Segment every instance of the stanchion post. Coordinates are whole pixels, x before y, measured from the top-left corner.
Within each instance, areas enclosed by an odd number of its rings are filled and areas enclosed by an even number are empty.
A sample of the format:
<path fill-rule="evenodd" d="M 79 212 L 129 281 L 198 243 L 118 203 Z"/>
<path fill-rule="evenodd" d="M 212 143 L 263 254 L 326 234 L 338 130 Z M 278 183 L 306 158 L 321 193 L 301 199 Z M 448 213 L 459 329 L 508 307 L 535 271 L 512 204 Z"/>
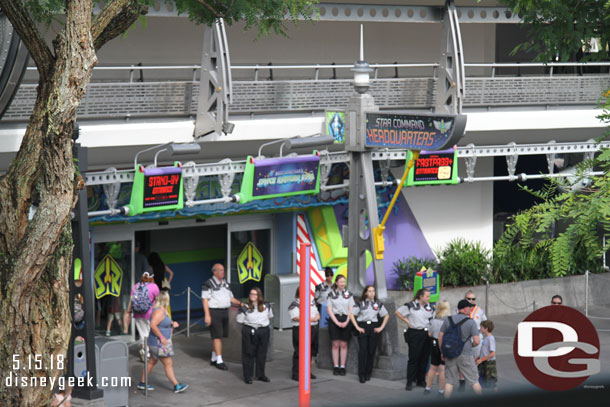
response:
<path fill-rule="evenodd" d="M 589 292 L 588 287 L 589 283 L 588 284 L 589 276 L 589 272 L 587 269 L 585 272 L 585 316 L 588 317 L 588 312 Z"/>
<path fill-rule="evenodd" d="M 299 407 L 310 407 L 310 395 L 311 389 L 310 385 L 311 365 L 311 343 L 310 306 L 311 302 L 310 293 L 310 253 L 311 247 L 309 243 L 300 244 L 299 250 L 300 258 L 300 287 L 299 296 L 300 300 L 299 335 Z"/>
<path fill-rule="evenodd" d="M 190 323 L 191 303 L 191 290 L 189 285 L 187 288 L 187 326 L 186 330 L 187 334 L 187 338 L 190 337 Z"/>
<path fill-rule="evenodd" d="M 145 348 L 144 357 L 144 362 L 145 388 L 145 396 L 148 396 L 148 337 L 144 337 Z"/>

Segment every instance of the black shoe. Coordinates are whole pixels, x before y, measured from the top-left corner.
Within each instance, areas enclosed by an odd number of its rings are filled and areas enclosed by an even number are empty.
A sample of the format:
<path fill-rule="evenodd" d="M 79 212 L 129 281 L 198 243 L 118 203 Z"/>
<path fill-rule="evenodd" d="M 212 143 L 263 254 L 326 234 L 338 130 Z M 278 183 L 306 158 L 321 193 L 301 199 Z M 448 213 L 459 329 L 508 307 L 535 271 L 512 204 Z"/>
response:
<path fill-rule="evenodd" d="M 340 374 L 340 368 L 338 367 L 333 367 L 333 375 L 335 375 L 335 376 Z"/>
<path fill-rule="evenodd" d="M 366 378 L 363 376 L 359 376 L 359 379 L 360 383 L 364 383 L 366 382 Z"/>
<path fill-rule="evenodd" d="M 217 368 L 221 370 L 226 370 L 224 371 L 228 370 L 228 368 L 224 363 L 216 363 L 214 366 Z"/>
<path fill-rule="evenodd" d="M 210 361 L 210 365 L 212 366 L 216 366 L 217 364 L 217 362 L 215 361 Z"/>
<path fill-rule="evenodd" d="M 425 389 L 423 393 L 425 395 L 429 395 L 431 392 L 431 390 L 427 389 Z"/>
<path fill-rule="evenodd" d="M 297 381 L 299 381 L 299 379 L 297 375 L 292 375 L 292 380 Z"/>
<path fill-rule="evenodd" d="M 310 375 L 310 379 L 315 380 L 317 378 L 313 373 Z"/>
<path fill-rule="evenodd" d="M 263 382 L 270 382 L 270 379 L 268 377 L 264 376 L 260 377 L 256 379 Z"/>
<path fill-rule="evenodd" d="M 244 379 L 244 382 L 247 384 L 251 384 L 253 383 L 252 379 Z"/>
<path fill-rule="evenodd" d="M 426 387 L 425 382 L 417 382 L 416 386 L 418 387 L 422 387 L 424 388 Z"/>
<path fill-rule="evenodd" d="M 405 390 L 410 391 L 412 391 L 412 385 L 409 381 L 406 385 Z"/>
<path fill-rule="evenodd" d="M 346 370 L 343 366 L 341 369 L 340 367 L 340 372 L 339 372 L 341 376 L 345 376 L 346 374 Z"/>
<path fill-rule="evenodd" d="M 371 377 L 370 375 L 366 375 L 365 378 L 366 381 L 368 381 L 372 378 Z"/>

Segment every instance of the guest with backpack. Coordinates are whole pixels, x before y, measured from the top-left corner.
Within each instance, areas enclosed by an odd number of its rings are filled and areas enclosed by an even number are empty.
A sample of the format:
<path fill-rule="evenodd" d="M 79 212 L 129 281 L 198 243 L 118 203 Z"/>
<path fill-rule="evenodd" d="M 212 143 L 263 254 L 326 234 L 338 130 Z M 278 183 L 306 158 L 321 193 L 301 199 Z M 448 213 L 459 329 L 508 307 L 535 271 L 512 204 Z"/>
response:
<path fill-rule="evenodd" d="M 472 348 L 480 343 L 479 333 L 475 321 L 468 317 L 473 306 L 468 300 L 463 299 L 458 302 L 458 314 L 448 317 L 444 322 L 438 337 L 438 342 L 441 350 L 442 358 L 445 362 L 445 376 L 446 380 L 445 391 L 445 399 L 451 396 L 454 386 L 459 383 L 459 373 L 461 373 L 477 394 L 482 394 L 482 388 L 478 381 L 478 370 L 472 352 Z"/>
<path fill-rule="evenodd" d="M 146 271 L 142 274 L 141 281 L 132 288 L 131 295 L 131 299 L 127 311 L 130 315 L 133 311 L 134 322 L 142 344 L 140 355 L 143 362 L 145 357 L 145 352 L 148 352 L 145 340 L 150 334 L 150 321 L 153 310 L 152 306 L 160 292 L 159 288 L 154 282 L 154 278 L 151 272 Z"/>

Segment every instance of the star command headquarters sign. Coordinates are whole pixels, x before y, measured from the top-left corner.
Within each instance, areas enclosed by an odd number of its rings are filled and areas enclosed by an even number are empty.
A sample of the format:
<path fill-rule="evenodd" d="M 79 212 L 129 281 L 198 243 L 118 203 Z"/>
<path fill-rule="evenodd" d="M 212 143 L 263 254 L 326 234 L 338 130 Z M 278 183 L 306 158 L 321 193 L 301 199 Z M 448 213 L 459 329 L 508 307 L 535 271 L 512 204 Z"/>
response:
<path fill-rule="evenodd" d="M 240 285 L 249 280 L 259 281 L 261 280 L 263 263 L 263 257 L 259 250 L 254 245 L 252 242 L 248 242 L 237 259 L 237 265 Z"/>
<path fill-rule="evenodd" d="M 417 114 L 405 114 L 398 112 L 384 112 L 382 113 L 366 113 L 366 136 L 365 143 L 366 147 L 435 151 L 454 146 L 464 133 L 466 122 L 466 115 L 442 115 L 425 113 Z"/>
<path fill-rule="evenodd" d="M 100 262 L 95 270 L 94 276 L 95 280 L 95 293 L 96 299 L 98 299 L 108 295 L 119 297 L 120 295 L 123 273 L 121 268 L 111 255 L 106 255 Z"/>

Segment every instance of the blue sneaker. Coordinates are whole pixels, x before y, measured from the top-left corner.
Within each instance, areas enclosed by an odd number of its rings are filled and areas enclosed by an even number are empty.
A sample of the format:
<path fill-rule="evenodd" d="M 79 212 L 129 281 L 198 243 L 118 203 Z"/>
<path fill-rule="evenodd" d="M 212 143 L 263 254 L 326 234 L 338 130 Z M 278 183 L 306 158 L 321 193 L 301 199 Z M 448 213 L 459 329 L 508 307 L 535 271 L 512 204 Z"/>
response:
<path fill-rule="evenodd" d="M 178 383 L 178 384 L 174 386 L 174 393 L 179 393 L 185 391 L 189 386 L 188 384 L 184 384 Z"/>
<path fill-rule="evenodd" d="M 142 390 L 146 390 L 146 386 L 144 382 L 139 382 L 137 386 L 137 389 Z M 155 390 L 155 387 L 150 384 L 148 384 L 148 391 L 152 391 Z"/>

